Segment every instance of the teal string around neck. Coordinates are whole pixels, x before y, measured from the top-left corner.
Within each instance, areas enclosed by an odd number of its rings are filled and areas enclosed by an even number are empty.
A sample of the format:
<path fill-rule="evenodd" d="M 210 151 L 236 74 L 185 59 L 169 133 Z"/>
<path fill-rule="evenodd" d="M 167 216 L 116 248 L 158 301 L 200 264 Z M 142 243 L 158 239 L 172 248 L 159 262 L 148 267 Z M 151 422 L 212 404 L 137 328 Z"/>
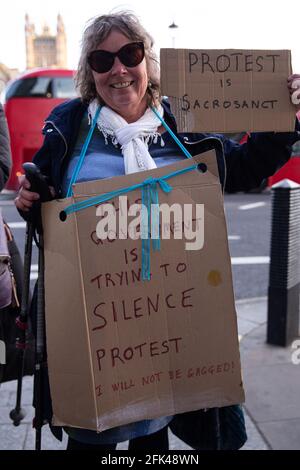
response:
<path fill-rule="evenodd" d="M 187 158 L 192 158 L 192 155 L 191 155 L 180 141 L 178 138 L 168 125 L 163 118 L 159 113 L 155 107 L 151 107 L 151 108 L 154 113 L 158 118 L 159 119 L 166 130 L 181 149 Z"/>
<path fill-rule="evenodd" d="M 97 110 L 89 130 L 89 132 L 82 148 L 79 159 L 71 179 L 68 188 L 66 197 L 71 197 L 73 193 L 72 187 L 75 183 L 78 177 L 78 175 L 83 165 L 87 150 L 91 140 L 94 130 L 96 126 L 99 115 L 101 110 L 101 106 L 99 106 Z"/>

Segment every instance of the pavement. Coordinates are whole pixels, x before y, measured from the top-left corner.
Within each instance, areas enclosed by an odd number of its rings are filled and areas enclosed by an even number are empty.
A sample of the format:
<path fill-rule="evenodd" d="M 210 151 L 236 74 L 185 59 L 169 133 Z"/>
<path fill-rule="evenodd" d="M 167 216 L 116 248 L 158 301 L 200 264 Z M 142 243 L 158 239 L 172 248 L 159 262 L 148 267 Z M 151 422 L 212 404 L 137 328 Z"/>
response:
<path fill-rule="evenodd" d="M 292 355 L 295 350 L 290 346 L 285 348 L 266 345 L 267 297 L 236 301 L 242 370 L 246 399 L 244 406 L 248 439 L 242 450 L 300 450 L 300 364 L 296 365 L 292 361 Z M 0 389 L 0 450 L 34 450 L 35 434 L 31 425 L 33 416 L 32 399 L 32 378 L 27 376 L 24 380 L 22 405 L 26 412 L 26 416 L 18 427 L 13 426 L 9 417 L 9 412 L 15 405 L 16 382 L 13 381 L 2 385 Z M 42 450 L 64 450 L 66 446 L 66 435 L 61 443 L 53 437 L 48 426 L 44 426 L 42 434 Z M 170 433 L 170 448 L 174 450 L 186 450 L 191 449 Z M 126 450 L 129 443 L 125 442 L 118 445 L 117 449 Z M 296 355 L 300 360 L 300 348 Z"/>

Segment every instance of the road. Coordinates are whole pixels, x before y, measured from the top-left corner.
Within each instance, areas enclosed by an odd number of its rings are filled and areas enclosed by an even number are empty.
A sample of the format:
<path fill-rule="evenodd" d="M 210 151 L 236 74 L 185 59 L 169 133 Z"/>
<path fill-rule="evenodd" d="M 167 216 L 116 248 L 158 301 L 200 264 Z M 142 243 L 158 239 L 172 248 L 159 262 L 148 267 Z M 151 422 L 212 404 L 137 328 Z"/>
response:
<path fill-rule="evenodd" d="M 267 295 L 269 272 L 270 239 L 271 233 L 271 201 L 272 197 L 270 192 L 265 192 L 261 194 L 234 194 L 225 196 L 225 208 L 229 239 L 229 247 L 232 260 L 232 269 L 235 295 L 236 299 L 259 297 Z"/>
<path fill-rule="evenodd" d="M 271 196 L 270 192 L 265 192 L 261 194 L 237 194 L 225 195 L 225 208 L 228 230 L 230 252 L 232 259 L 233 276 L 235 295 L 236 299 L 267 296 L 269 265 L 269 254 L 271 223 Z M 0 194 L 0 207 L 4 216 L 11 226 L 19 248 L 24 253 L 25 224 L 14 207 L 12 199 L 5 199 Z M 31 272 L 32 286 L 37 276 L 37 249 L 34 245 L 33 251 L 32 274 Z"/>

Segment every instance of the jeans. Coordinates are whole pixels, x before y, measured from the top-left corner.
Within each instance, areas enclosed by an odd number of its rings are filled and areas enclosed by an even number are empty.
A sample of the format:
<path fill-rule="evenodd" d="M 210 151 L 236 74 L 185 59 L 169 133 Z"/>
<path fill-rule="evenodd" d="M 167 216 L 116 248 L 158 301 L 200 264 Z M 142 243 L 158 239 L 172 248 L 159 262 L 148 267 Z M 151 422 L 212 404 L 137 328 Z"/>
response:
<path fill-rule="evenodd" d="M 133 451 L 154 451 L 158 453 L 169 450 L 168 429 L 168 425 L 160 430 L 152 434 L 135 438 L 129 441 L 129 445 L 128 450 Z M 112 451 L 116 449 L 118 443 L 110 444 L 87 444 L 76 440 L 69 437 L 68 441 L 67 450 L 83 450 L 106 451 Z"/>

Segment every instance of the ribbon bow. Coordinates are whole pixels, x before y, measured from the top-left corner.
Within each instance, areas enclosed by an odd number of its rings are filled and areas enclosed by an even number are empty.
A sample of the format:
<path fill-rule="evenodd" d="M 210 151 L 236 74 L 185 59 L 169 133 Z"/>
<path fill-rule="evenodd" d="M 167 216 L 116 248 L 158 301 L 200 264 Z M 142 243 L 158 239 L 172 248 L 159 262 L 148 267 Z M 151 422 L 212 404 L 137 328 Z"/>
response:
<path fill-rule="evenodd" d="M 173 189 L 166 180 L 178 175 L 183 174 L 192 170 L 197 169 L 197 164 L 192 166 L 172 172 L 157 178 L 150 177 L 146 179 L 141 183 L 109 192 L 99 196 L 95 196 L 83 201 L 66 207 L 60 214 L 60 220 L 65 221 L 68 214 L 79 211 L 92 206 L 98 205 L 123 194 L 133 191 L 137 189 L 141 189 L 142 197 L 141 226 L 142 252 L 142 280 L 150 280 L 151 276 L 150 267 L 150 238 L 152 239 L 152 246 L 154 251 L 160 251 L 159 216 L 159 201 L 157 183 L 165 193 L 170 193 Z M 149 235 L 149 226 L 150 228 L 150 237 Z"/>

